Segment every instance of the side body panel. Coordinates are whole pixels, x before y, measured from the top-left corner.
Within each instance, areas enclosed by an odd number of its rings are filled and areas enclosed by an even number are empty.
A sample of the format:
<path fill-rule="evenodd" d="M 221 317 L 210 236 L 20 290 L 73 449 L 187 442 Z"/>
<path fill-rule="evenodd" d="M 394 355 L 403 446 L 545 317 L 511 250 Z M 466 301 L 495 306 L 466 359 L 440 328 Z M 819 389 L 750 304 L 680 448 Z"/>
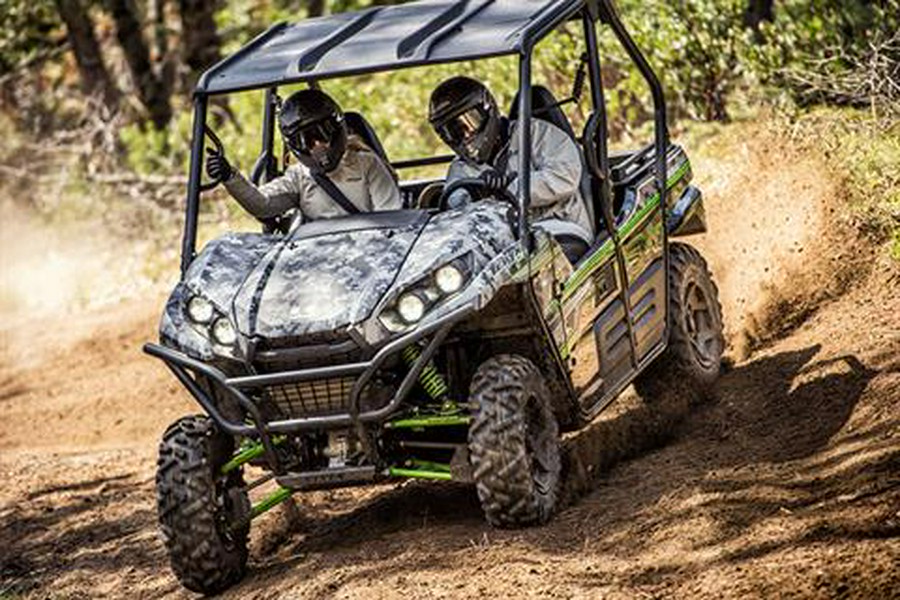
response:
<path fill-rule="evenodd" d="M 626 374 L 630 364 L 630 346 L 625 320 L 625 310 L 619 294 L 620 289 L 613 241 L 608 238 L 596 245 L 589 257 L 580 264 L 579 269 L 564 283 L 561 304 L 569 336 L 563 350 L 570 372 L 573 388 L 580 397 L 593 396 L 612 381 L 620 378 Z"/>
<path fill-rule="evenodd" d="M 646 175 L 626 183 L 625 195 L 629 198 L 614 237 L 600 238 L 561 286 L 560 304 L 567 341 L 560 348 L 585 418 L 591 418 L 612 400 L 636 373 L 637 367 L 660 351 L 665 343 L 666 313 L 666 277 L 663 253 L 664 217 L 652 170 L 647 169 Z M 677 199 L 689 190 L 690 165 L 682 149 L 672 146 L 668 158 L 668 192 Z M 631 313 L 627 314 L 622 292 L 617 251 L 622 254 Z M 670 201 L 665 217 L 670 217 L 675 203 Z M 634 333 L 634 348 L 629 333 L 629 323 Z"/>

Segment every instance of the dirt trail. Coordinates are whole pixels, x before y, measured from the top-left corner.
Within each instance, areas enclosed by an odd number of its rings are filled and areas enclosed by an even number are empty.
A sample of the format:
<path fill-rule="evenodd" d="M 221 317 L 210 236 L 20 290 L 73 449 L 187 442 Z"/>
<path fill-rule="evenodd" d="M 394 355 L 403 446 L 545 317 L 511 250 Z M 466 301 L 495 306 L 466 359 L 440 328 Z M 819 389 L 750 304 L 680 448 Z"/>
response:
<path fill-rule="evenodd" d="M 500 531 L 485 525 L 473 493 L 463 486 L 410 483 L 373 489 L 313 493 L 300 498 L 301 515 L 292 532 L 283 528 L 284 513 L 263 516 L 252 537 L 251 573 L 225 597 L 248 598 L 528 596 L 541 597 L 900 597 L 900 295 L 894 274 L 878 270 L 834 301 L 824 302 L 818 288 L 845 285 L 823 275 L 833 239 L 829 232 L 839 187 L 813 157 L 799 154 L 763 155 L 755 144 L 694 163 L 705 191 L 713 235 L 693 240 L 708 255 L 721 289 L 735 363 L 718 385 L 715 399 L 690 409 L 675 399 L 651 410 L 629 395 L 585 431 L 566 439 L 567 461 L 575 475 L 566 506 L 549 526 L 515 531 Z M 156 439 L 169 421 L 195 408 L 164 368 L 139 353 L 140 343 L 154 337 L 161 296 L 78 317 L 7 320 L 0 330 L 0 471 L 6 484 L 0 491 L 0 596 L 71 597 L 189 597 L 171 576 L 155 526 L 153 480 Z M 788 314 L 806 316 L 819 309 L 791 334 L 753 351 Z M 761 186 L 750 185 L 758 169 L 779 174 Z"/>

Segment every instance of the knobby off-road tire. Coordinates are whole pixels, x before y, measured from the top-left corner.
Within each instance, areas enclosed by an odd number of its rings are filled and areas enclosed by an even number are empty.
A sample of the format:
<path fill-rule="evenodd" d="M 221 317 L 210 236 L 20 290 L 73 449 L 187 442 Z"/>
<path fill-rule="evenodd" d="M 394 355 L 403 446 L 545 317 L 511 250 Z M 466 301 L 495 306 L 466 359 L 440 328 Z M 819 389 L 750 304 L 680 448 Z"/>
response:
<path fill-rule="evenodd" d="M 484 362 L 475 373 L 470 386 L 470 397 L 477 407 L 469 433 L 469 447 L 477 493 L 486 518 L 492 525 L 509 527 L 544 523 L 553 514 L 558 499 L 561 464 L 558 426 L 551 407 L 549 391 L 543 376 L 530 360 L 514 355 L 498 355 Z"/>
<path fill-rule="evenodd" d="M 718 291 L 705 260 L 695 248 L 683 243 L 674 242 L 669 244 L 668 305 L 671 325 L 667 350 L 634 381 L 635 389 L 644 401 L 651 403 L 657 402 L 667 394 L 688 392 L 698 399 L 707 398 L 720 372 L 724 343 L 721 305 L 718 299 Z"/>
<path fill-rule="evenodd" d="M 211 594 L 221 591 L 243 578 L 248 555 L 247 544 L 249 525 L 233 531 L 228 527 L 247 512 L 249 504 L 239 471 L 224 476 L 218 471 L 233 453 L 233 441 L 216 427 L 212 420 L 204 416 L 190 416 L 178 420 L 167 429 L 160 444 L 156 481 L 158 517 L 173 571 L 184 587 L 196 592 Z"/>

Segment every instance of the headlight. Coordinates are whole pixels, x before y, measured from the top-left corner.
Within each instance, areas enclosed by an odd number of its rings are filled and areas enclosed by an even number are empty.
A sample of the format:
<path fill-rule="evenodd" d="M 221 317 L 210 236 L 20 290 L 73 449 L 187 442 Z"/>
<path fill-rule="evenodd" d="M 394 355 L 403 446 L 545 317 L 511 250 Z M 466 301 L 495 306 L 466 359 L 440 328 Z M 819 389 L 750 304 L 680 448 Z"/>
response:
<path fill-rule="evenodd" d="M 201 324 L 209 323 L 214 315 L 214 309 L 212 303 L 200 296 L 195 296 L 188 301 L 187 310 L 188 316 L 195 322 Z"/>
<path fill-rule="evenodd" d="M 212 324 L 211 333 L 214 340 L 220 344 L 227 346 L 233 345 L 237 339 L 236 333 L 228 318 L 221 317 Z"/>
<path fill-rule="evenodd" d="M 439 290 L 444 294 L 448 295 L 456 292 L 462 287 L 464 279 L 463 273 L 455 265 L 449 264 L 439 268 L 435 274 L 435 282 Z"/>
<path fill-rule="evenodd" d="M 397 312 L 404 321 L 411 324 L 417 322 L 423 317 L 425 310 L 425 305 L 422 299 L 412 293 L 407 293 L 401 297 L 397 305 Z"/>
<path fill-rule="evenodd" d="M 379 316 L 380 324 L 391 333 L 398 333 L 409 329 L 424 318 L 427 313 L 462 290 L 471 278 L 473 272 L 472 255 L 468 253 L 458 257 L 440 266 L 410 285 L 404 286 L 404 290 L 394 302 L 386 307 Z"/>

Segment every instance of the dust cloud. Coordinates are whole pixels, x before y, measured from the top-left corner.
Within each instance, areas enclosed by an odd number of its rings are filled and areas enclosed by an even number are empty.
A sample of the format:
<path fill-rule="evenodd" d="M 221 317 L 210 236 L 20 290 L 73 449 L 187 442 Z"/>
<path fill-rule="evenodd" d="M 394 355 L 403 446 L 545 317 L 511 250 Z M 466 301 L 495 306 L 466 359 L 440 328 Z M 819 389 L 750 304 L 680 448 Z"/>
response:
<path fill-rule="evenodd" d="M 0 313 L 6 319 L 16 320 L 71 315 L 94 310 L 132 298 L 156 286 L 147 272 L 147 245 L 138 240 L 128 243 L 104 232 L 102 225 L 95 222 L 81 222 L 73 224 L 53 224 L 9 203 L 3 210 L 4 218 L 0 224 Z"/>
<path fill-rule="evenodd" d="M 746 358 L 753 344 L 770 336 L 777 327 L 786 303 L 803 303 L 818 296 L 816 288 L 832 278 L 821 273 L 828 265 L 827 221 L 825 207 L 833 204 L 839 182 L 833 181 L 820 158 L 797 150 L 766 133 L 756 131 L 752 143 L 732 143 L 728 153 L 694 152 L 694 171 L 700 175 L 695 182 L 704 193 L 710 233 L 685 240 L 698 248 L 707 259 L 720 292 L 726 331 L 733 357 L 738 361 Z"/>

